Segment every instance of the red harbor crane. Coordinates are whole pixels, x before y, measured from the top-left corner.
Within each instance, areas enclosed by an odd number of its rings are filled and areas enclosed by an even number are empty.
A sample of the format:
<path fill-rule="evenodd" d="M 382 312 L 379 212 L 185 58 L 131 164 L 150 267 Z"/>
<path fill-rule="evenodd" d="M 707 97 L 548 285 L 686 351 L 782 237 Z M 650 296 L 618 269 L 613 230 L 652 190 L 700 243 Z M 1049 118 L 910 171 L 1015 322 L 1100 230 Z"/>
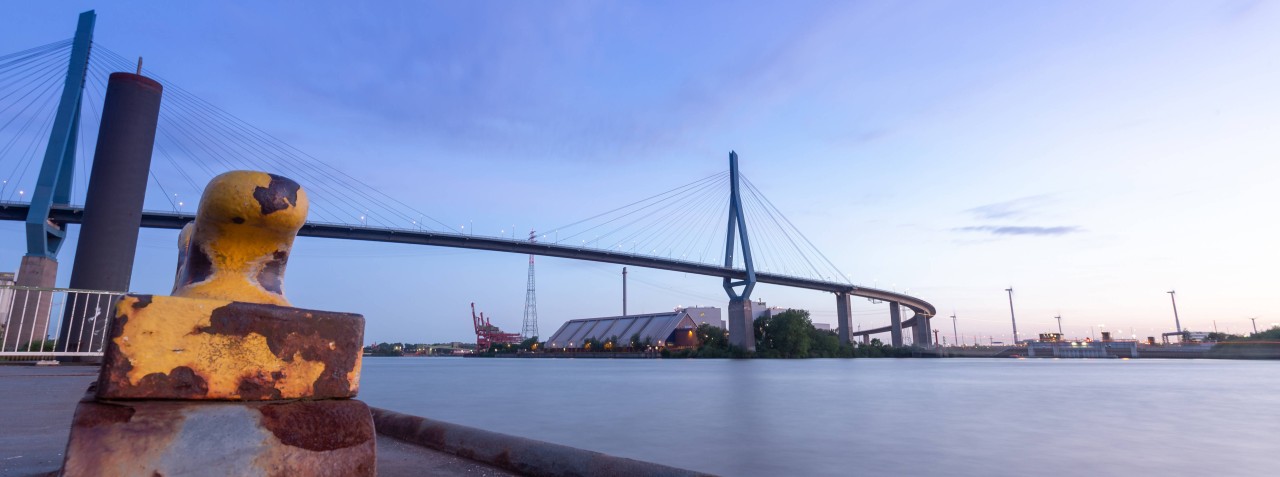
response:
<path fill-rule="evenodd" d="M 471 303 L 473 322 L 475 329 L 477 340 L 477 352 L 487 351 L 493 344 L 519 344 L 522 340 L 521 334 L 516 333 L 507 333 L 503 332 L 497 327 L 490 324 L 489 319 L 484 316 L 483 313 L 477 314 L 475 310 L 475 304 Z"/>

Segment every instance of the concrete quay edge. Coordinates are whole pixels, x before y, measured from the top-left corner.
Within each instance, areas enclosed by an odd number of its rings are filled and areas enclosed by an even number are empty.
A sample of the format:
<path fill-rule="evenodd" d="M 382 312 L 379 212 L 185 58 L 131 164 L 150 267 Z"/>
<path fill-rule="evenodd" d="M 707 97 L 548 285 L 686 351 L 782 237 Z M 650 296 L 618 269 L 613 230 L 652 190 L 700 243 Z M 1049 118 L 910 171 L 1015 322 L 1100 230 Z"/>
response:
<path fill-rule="evenodd" d="M 525 475 L 540 477 L 607 477 L 614 476 L 659 477 L 714 476 L 709 474 L 595 452 L 557 444 L 499 433 L 378 408 L 371 406 L 376 432 L 406 442 Z"/>

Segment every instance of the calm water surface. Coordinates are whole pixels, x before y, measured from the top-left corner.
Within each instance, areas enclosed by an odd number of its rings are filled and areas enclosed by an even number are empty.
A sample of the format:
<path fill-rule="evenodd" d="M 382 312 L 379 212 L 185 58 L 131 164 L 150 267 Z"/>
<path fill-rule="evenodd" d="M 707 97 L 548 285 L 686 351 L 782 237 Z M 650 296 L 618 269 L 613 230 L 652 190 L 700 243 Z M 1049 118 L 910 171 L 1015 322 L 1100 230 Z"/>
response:
<path fill-rule="evenodd" d="M 726 475 L 1221 475 L 1280 476 L 1280 362 L 1201 360 L 860 359 L 856 360 L 665 360 L 365 358 L 360 397 L 373 406 L 633 458 Z"/>

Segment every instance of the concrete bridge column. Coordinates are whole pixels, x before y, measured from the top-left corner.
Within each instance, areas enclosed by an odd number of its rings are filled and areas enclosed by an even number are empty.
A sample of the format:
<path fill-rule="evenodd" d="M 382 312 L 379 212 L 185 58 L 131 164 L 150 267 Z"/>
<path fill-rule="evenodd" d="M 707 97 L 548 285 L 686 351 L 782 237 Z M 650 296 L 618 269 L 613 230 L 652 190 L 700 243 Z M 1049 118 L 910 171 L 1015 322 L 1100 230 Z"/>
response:
<path fill-rule="evenodd" d="M 865 334 L 867 335 L 862 335 L 862 341 L 864 345 L 870 345 L 871 341 L 870 334 Z"/>
<path fill-rule="evenodd" d="M 915 317 L 916 321 L 914 327 L 915 332 L 914 341 L 917 346 L 927 346 L 931 345 L 932 338 L 930 328 L 929 318 L 918 313 Z"/>
<path fill-rule="evenodd" d="M 900 309 L 900 304 L 896 302 L 890 302 L 891 332 L 891 342 L 892 346 L 899 347 L 903 345 L 902 329 Z"/>
<path fill-rule="evenodd" d="M 837 309 L 837 323 L 839 340 L 841 344 L 847 344 L 852 343 L 852 324 L 850 312 L 850 296 L 846 293 L 836 293 Z"/>
<path fill-rule="evenodd" d="M 729 343 L 746 351 L 755 351 L 755 339 L 751 300 L 739 297 L 731 299 L 728 307 L 729 335 Z"/>
<path fill-rule="evenodd" d="M 16 290 L 9 305 L 7 326 L 2 351 L 15 351 L 33 341 L 42 341 L 46 339 L 46 329 L 48 325 L 53 293 L 36 291 Z M 15 282 L 15 286 L 38 288 L 54 288 L 58 264 L 55 258 L 28 255 L 22 258 Z"/>

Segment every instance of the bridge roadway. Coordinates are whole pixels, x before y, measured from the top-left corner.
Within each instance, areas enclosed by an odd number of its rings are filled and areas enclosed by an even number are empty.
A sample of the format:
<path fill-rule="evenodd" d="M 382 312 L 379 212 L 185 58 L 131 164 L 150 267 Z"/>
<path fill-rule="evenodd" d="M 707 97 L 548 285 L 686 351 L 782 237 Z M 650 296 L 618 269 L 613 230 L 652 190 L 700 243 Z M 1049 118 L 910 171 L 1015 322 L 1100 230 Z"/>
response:
<path fill-rule="evenodd" d="M 406 229 L 392 229 L 309 222 L 299 232 L 300 236 L 425 245 L 504 252 L 594 261 L 745 280 L 746 271 L 694 262 L 604 250 L 520 240 Z M 900 322 L 902 328 L 913 327 L 918 319 L 932 317 L 937 313 L 933 305 L 919 298 L 895 292 L 840 283 L 776 274 L 756 272 L 757 282 L 856 296 L 893 303 L 898 303 L 914 312 L 914 316 Z M 152 211 L 143 211 L 141 227 L 164 229 L 180 229 L 195 218 L 193 214 Z M 56 223 L 81 223 L 83 219 L 83 207 L 55 205 L 50 213 L 50 220 Z M 25 221 L 29 207 L 27 203 L 0 202 L 0 220 Z M 891 326 L 849 333 L 852 337 L 893 331 Z"/>

